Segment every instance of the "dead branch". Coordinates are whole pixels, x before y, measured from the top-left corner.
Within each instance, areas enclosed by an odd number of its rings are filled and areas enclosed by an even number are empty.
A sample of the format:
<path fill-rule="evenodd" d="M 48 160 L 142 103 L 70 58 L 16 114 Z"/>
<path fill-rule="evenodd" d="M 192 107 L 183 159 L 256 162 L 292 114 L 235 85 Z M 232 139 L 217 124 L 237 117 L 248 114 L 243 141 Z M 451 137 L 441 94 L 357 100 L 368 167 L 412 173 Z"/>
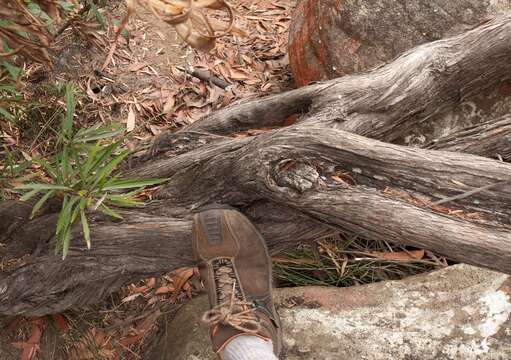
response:
<path fill-rule="evenodd" d="M 497 158 L 507 161 L 511 159 L 511 115 L 506 115 L 498 119 L 491 120 L 470 128 L 466 129 L 436 140 L 424 146 L 429 149 L 441 149 L 449 151 L 454 151 L 475 154 L 488 157 Z"/>
<path fill-rule="evenodd" d="M 213 201 L 240 207 L 262 228 L 272 251 L 343 228 L 367 237 L 413 245 L 440 253 L 456 260 L 511 273 L 511 187 L 501 186 L 450 202 L 448 207 L 434 206 L 435 201 L 511 178 L 511 164 L 468 154 L 411 148 L 385 143 L 347 132 L 343 128 L 389 141 L 402 136 L 418 121 L 428 119 L 438 108 L 474 93 L 508 75 L 510 69 L 511 15 L 495 20 L 464 35 L 420 46 L 388 65 L 367 74 L 347 77 L 236 105 L 215 113 L 174 134 L 167 133 L 158 138 L 148 156 L 138 159 L 126 173 L 140 177 L 167 176 L 171 181 L 157 193 L 158 199 L 143 209 L 124 211 L 125 220 L 119 223 L 94 215 L 91 221 L 93 249 L 87 252 L 77 229 L 68 257 L 64 262 L 53 255 L 52 234 L 39 229 L 52 229 L 58 209 L 49 208 L 43 216 L 10 229 L 7 244 L 25 243 L 30 252 L 0 274 L 0 313 L 40 315 L 94 302 L 129 281 L 193 263 L 189 239 L 190 213 Z M 279 125 L 288 114 L 308 112 L 298 124 L 252 137 L 234 138 L 226 136 L 244 129 Z"/>

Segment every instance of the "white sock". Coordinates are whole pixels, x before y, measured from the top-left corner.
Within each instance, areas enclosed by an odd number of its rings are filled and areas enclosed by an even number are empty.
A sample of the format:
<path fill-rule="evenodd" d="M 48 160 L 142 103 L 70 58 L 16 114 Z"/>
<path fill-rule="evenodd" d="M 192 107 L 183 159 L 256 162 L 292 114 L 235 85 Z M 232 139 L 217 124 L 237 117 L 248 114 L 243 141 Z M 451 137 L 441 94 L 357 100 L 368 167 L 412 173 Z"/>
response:
<path fill-rule="evenodd" d="M 242 335 L 235 338 L 228 343 L 224 349 L 223 355 L 225 360 L 278 360 L 273 351 L 273 345 L 271 340 L 265 340 L 257 336 L 249 335 Z"/>

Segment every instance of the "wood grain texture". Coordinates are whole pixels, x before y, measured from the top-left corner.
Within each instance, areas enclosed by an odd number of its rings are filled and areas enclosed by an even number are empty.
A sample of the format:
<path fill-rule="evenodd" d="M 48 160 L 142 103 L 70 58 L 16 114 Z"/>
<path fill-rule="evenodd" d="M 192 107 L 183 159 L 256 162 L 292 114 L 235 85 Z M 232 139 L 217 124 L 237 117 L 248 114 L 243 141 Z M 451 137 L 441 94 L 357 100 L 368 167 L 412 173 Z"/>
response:
<path fill-rule="evenodd" d="M 156 194 L 156 199 L 142 209 L 122 210 L 125 220 L 116 222 L 91 214 L 92 249 L 87 252 L 78 227 L 66 261 L 53 255 L 52 231 L 59 208 L 50 205 L 41 216 L 31 221 L 27 219 L 27 206 L 0 205 L 0 215 L 10 223 L 0 222 L 5 248 L 0 248 L 2 260 L 27 255 L 0 273 L 0 314 L 42 315 L 96 302 L 125 283 L 194 263 L 190 245 L 190 215 L 213 202 L 239 207 L 260 227 L 272 251 L 277 252 L 290 245 L 314 239 L 342 229 L 376 239 L 412 245 L 432 250 L 459 261 L 511 273 L 511 188 L 507 185 L 496 187 L 467 198 L 451 202 L 444 208 L 433 208 L 430 202 L 511 178 L 511 164 L 479 156 L 489 156 L 488 147 L 478 145 L 483 138 L 507 131 L 507 119 L 499 119 L 476 130 L 468 130 L 454 139 L 439 139 L 432 149 L 411 148 L 385 142 L 402 136 L 415 122 L 427 120 L 439 108 L 511 74 L 511 16 L 504 16 L 463 35 L 421 46 L 371 73 L 351 76 L 252 101 L 246 101 L 219 111 L 176 133 L 161 134 L 148 154 L 126 163 L 125 175 L 141 177 L 169 176 L 169 181 Z M 297 124 L 251 137 L 236 138 L 229 136 L 241 130 L 257 127 L 278 127 L 286 116 L 298 111 L 305 113 Z M 461 144 L 473 154 L 441 151 Z"/>
<path fill-rule="evenodd" d="M 463 34 L 421 45 L 408 51 L 389 64 L 379 67 L 370 72 L 347 76 L 307 86 L 281 94 L 272 95 L 251 101 L 245 100 L 213 113 L 191 125 L 187 130 L 225 135 L 252 128 L 280 126 L 288 116 L 296 113 L 302 114 L 301 121 L 322 124 L 373 138 L 392 142 L 407 134 L 419 123 L 432 120 L 437 113 L 489 88 L 497 86 L 501 81 L 511 78 L 511 31 L 511 15 L 507 14 Z"/>
<path fill-rule="evenodd" d="M 437 139 L 425 146 L 427 149 L 440 149 L 450 151 L 475 154 L 488 157 L 497 158 L 507 161 L 511 160 L 511 115 L 505 115 L 503 117 L 474 126 L 455 133 L 448 136 Z"/>

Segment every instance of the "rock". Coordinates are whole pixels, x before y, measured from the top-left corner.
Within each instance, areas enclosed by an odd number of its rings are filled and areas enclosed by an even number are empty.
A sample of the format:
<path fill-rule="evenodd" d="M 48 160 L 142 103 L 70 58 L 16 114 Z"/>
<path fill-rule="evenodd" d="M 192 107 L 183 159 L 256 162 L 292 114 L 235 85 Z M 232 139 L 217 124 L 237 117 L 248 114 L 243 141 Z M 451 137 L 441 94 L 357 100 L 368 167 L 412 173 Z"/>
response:
<path fill-rule="evenodd" d="M 282 358 L 290 360 L 387 359 L 508 359 L 511 352 L 511 277 L 501 274 L 465 265 L 457 265 L 435 272 L 412 277 L 399 281 L 382 282 L 365 286 L 346 288 L 307 287 L 278 289 L 274 295 L 283 323 L 285 350 Z M 211 351 L 207 332 L 200 324 L 200 316 L 207 307 L 207 299 L 202 295 L 184 306 L 168 326 L 167 336 L 150 359 L 199 360 L 216 359 Z"/>
<path fill-rule="evenodd" d="M 389 62 L 406 51 L 421 44 L 462 33 L 490 20 L 497 15 L 511 11 L 511 0 L 432 0 L 428 1 L 420 0 L 397 1 L 393 0 L 301 0 L 293 15 L 290 30 L 288 51 L 290 65 L 296 85 L 302 86 L 314 81 L 330 79 L 354 73 L 363 72 Z M 440 137 L 449 135 L 462 129 L 511 113 L 511 86 L 508 78 L 497 84 L 482 90 L 481 94 L 460 99 L 457 105 L 439 112 L 415 128 L 405 137 L 396 141 L 401 144 L 420 146 Z"/>
<path fill-rule="evenodd" d="M 511 10 L 511 2 L 504 0 L 432 0 L 428 1 L 420 0 L 397 1 L 393 0 L 376 0 L 372 1 L 362 0 L 301 0 L 298 5 L 292 20 L 289 39 L 289 61 L 297 85 L 302 86 L 314 80 L 324 80 L 366 70 L 387 62 L 404 52 L 422 43 L 430 42 L 468 30 L 492 18 L 497 14 Z"/>
<path fill-rule="evenodd" d="M 173 319 L 169 322 L 167 327 L 162 336 L 157 339 L 157 344 L 151 347 L 150 353 L 143 357 L 144 359 L 151 360 L 199 360 L 216 359 L 214 353 L 210 348 L 211 344 L 207 330 L 202 325 L 200 321 L 203 312 L 208 309 L 208 301 L 207 296 L 203 295 L 195 298 L 186 305 L 181 308 Z"/>

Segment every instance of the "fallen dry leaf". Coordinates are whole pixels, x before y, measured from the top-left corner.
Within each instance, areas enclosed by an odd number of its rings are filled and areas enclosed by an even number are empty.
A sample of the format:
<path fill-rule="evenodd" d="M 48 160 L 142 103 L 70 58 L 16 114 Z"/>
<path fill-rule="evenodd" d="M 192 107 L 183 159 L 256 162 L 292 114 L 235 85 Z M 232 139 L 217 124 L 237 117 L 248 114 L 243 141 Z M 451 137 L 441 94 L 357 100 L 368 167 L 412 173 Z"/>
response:
<path fill-rule="evenodd" d="M 241 81 L 249 79 L 249 77 L 244 71 L 236 69 L 231 68 L 230 71 L 230 78 L 237 81 Z"/>
<path fill-rule="evenodd" d="M 222 64 L 218 64 L 217 68 L 219 73 L 220 73 L 225 80 L 229 80 L 230 76 L 230 73 L 226 65 Z"/>
<path fill-rule="evenodd" d="M 261 91 L 265 92 L 270 90 L 273 85 L 274 84 L 268 83 L 267 83 L 261 87 Z"/>
<path fill-rule="evenodd" d="M 180 268 L 174 271 L 172 277 L 172 281 L 174 285 L 175 289 L 175 291 L 171 299 L 174 303 L 177 299 L 181 290 L 183 290 L 184 285 L 185 285 L 190 278 L 194 275 L 195 271 L 195 269 L 190 267 L 183 267 L 185 268 Z"/>
<path fill-rule="evenodd" d="M 401 261 L 410 261 L 423 259 L 425 254 L 425 250 L 415 250 L 411 251 L 389 252 L 383 252 L 371 251 L 368 255 L 376 258 L 383 259 Z"/>
<path fill-rule="evenodd" d="M 335 173 L 336 174 L 331 176 L 332 180 L 336 181 L 334 182 L 341 183 L 351 185 L 356 185 L 356 181 L 354 179 L 349 173 L 340 171 L 338 171 Z"/>
<path fill-rule="evenodd" d="M 207 102 L 214 105 L 217 104 L 221 96 L 222 97 L 224 93 L 224 90 L 219 88 L 215 86 L 208 88 L 209 93 Z"/>
<path fill-rule="evenodd" d="M 153 277 L 153 278 L 148 279 L 146 283 L 146 286 L 149 288 L 154 288 L 156 284 L 156 278 Z"/>
<path fill-rule="evenodd" d="M 32 322 L 31 334 L 26 342 L 15 342 L 10 344 L 16 348 L 21 350 L 20 360 L 32 360 L 35 356 L 40 347 L 40 341 L 42 334 L 44 326 L 44 322 L 42 318 L 35 318 Z"/>
<path fill-rule="evenodd" d="M 175 290 L 176 289 L 172 286 L 163 286 L 159 288 L 155 291 L 156 296 L 157 295 L 159 295 L 174 292 Z"/>
<path fill-rule="evenodd" d="M 119 341 L 119 343 L 125 347 L 135 344 L 139 342 L 143 339 L 144 335 L 145 334 L 137 334 L 135 335 L 129 336 L 124 338 Z"/>
<path fill-rule="evenodd" d="M 52 318 L 55 324 L 59 330 L 63 332 L 63 333 L 67 333 L 70 329 L 69 325 L 66 319 L 63 315 L 59 314 L 51 314 Z"/>
<path fill-rule="evenodd" d="M 150 124 L 148 126 L 152 134 L 156 136 L 157 135 L 159 135 L 162 131 L 162 129 L 157 126 Z"/>
<path fill-rule="evenodd" d="M 175 100 L 173 95 L 171 96 L 169 96 L 163 107 L 163 111 L 162 112 L 163 114 L 167 114 L 173 111 L 175 104 Z"/>
<path fill-rule="evenodd" d="M 75 360 L 90 360 L 99 358 L 104 359 L 118 359 L 119 357 L 114 350 L 110 338 L 111 340 L 110 334 L 108 334 L 95 328 L 91 328 L 79 341 L 75 342 L 74 347 L 70 353 L 70 359 Z"/>
<path fill-rule="evenodd" d="M 139 293 L 141 292 L 137 292 L 137 293 L 132 294 L 126 297 L 121 300 L 122 303 L 126 303 L 132 301 L 143 294 Z"/>
<path fill-rule="evenodd" d="M 134 110 L 130 106 L 126 124 L 126 128 L 127 132 L 129 132 L 133 131 L 135 127 L 135 123 L 136 117 Z"/>
<path fill-rule="evenodd" d="M 148 332 L 154 325 L 156 321 L 161 314 L 160 310 L 156 310 L 156 311 L 152 313 L 145 318 L 135 326 L 134 330 L 135 334 L 124 338 L 120 340 L 120 344 L 126 347 L 137 343 L 144 339 Z"/>
<path fill-rule="evenodd" d="M 134 286 L 134 287 L 130 289 L 131 292 L 136 293 L 144 293 L 148 291 L 149 289 L 150 288 L 144 285 L 139 287 Z"/>
<path fill-rule="evenodd" d="M 140 70 L 147 66 L 149 66 L 149 64 L 145 62 L 137 62 L 129 65 L 127 69 L 128 71 L 135 72 Z"/>
<path fill-rule="evenodd" d="M 155 296 L 151 297 L 147 302 L 147 305 L 152 305 L 158 302 L 161 299 L 157 296 Z"/>
<path fill-rule="evenodd" d="M 259 129 L 251 129 L 237 133 L 231 135 L 231 136 L 236 138 L 243 137 L 256 136 L 267 132 L 273 130 L 272 128 L 261 128 Z"/>

